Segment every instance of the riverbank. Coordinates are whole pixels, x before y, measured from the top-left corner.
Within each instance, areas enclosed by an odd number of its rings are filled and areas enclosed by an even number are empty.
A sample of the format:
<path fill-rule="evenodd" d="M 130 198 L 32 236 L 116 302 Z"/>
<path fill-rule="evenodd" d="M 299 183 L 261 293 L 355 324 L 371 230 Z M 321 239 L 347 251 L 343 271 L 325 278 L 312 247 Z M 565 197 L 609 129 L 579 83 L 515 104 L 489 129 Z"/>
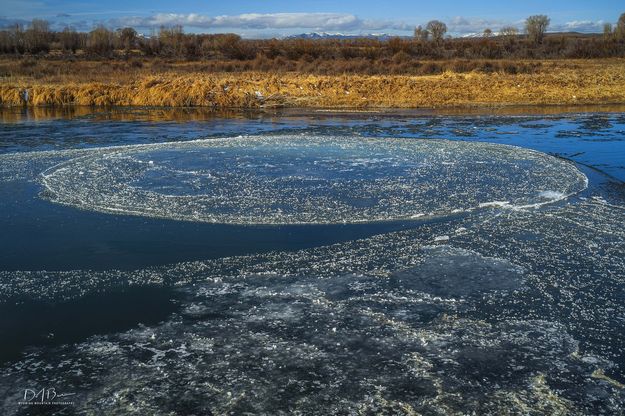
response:
<path fill-rule="evenodd" d="M 586 60 L 542 61 L 538 72 L 521 74 L 472 72 L 462 73 L 449 71 L 436 75 L 316 75 L 293 72 L 276 73 L 246 72 L 165 71 L 161 73 L 138 68 L 117 74 L 104 72 L 79 71 L 88 63 L 75 63 L 76 74 L 50 75 L 43 77 L 33 77 L 26 74 L 7 74 L 0 80 L 0 106 L 62 106 L 75 105 L 98 106 L 159 106 L 174 107 L 247 108 L 295 107 L 308 108 L 431 108 L 524 105 L 572 105 L 625 103 L 625 59 L 606 59 L 602 60 Z"/>

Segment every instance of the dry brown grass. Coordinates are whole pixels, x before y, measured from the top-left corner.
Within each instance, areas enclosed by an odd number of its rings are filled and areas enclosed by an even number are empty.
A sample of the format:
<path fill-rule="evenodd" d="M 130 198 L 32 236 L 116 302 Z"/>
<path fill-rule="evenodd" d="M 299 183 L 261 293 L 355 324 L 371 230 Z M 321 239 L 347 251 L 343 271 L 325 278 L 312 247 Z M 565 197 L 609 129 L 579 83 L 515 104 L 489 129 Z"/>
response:
<path fill-rule="evenodd" d="M 2 62 L 0 68 L 4 68 L 4 77 L 0 78 L 0 106 L 35 105 L 156 106 L 200 106 L 216 108 L 287 106 L 292 107 L 361 108 L 387 107 L 404 108 L 505 105 L 585 104 L 625 103 L 625 60 L 620 59 L 581 61 L 542 61 L 538 72 L 529 74 L 489 73 L 478 72 L 460 73 L 447 71 L 439 75 L 416 76 L 404 75 L 317 75 L 294 72 L 275 73 L 255 72 L 216 73 L 190 70 L 185 64 L 173 65 L 168 70 L 160 71 L 152 65 L 135 66 L 134 69 L 100 62 L 84 62 L 66 63 L 66 67 L 35 77 L 27 75 L 28 66 L 20 73 L 6 71 L 10 63 Z M 29 96 L 27 104 L 22 97 L 26 89 Z"/>

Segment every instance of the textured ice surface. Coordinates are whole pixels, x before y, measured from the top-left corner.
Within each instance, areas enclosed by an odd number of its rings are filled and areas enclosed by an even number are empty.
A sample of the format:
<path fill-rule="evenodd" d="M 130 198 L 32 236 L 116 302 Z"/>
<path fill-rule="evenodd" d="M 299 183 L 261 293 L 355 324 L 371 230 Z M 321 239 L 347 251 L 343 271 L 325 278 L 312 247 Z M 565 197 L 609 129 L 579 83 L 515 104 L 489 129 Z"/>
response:
<path fill-rule="evenodd" d="M 347 223 L 404 219 L 442 215 L 479 208 L 532 206 L 561 199 L 585 188 L 587 179 L 573 164 L 535 151 L 496 144 L 456 142 L 437 140 L 383 139 L 344 137 L 278 136 L 260 136 L 209 140 L 181 143 L 137 146 L 96 150 L 48 169 L 43 175 L 46 194 L 52 201 L 98 211 L 207 222 L 252 224 Z"/>
<path fill-rule="evenodd" d="M 187 412 L 193 414 L 262 414 L 299 413 L 306 414 L 387 413 L 394 414 L 495 414 L 508 413 L 613 414 L 622 410 L 623 392 L 616 384 L 593 376 L 611 365 L 607 360 L 580 351 L 576 340 L 568 334 L 564 325 L 540 320 L 510 319 L 500 322 L 458 317 L 471 307 L 395 286 L 388 278 L 347 275 L 330 279 L 267 277 L 257 276 L 231 283 L 215 282 L 187 288 L 188 298 L 182 311 L 160 325 L 138 328 L 124 333 L 92 338 L 85 342 L 48 351 L 31 353 L 18 363 L 2 367 L 0 387 L 7 396 L 7 409 L 17 400 L 12 386 L 43 382 L 77 392 L 73 409 L 77 414 L 162 414 Z"/>
<path fill-rule="evenodd" d="M 494 215 L 485 213 L 346 243 L 288 253 L 280 252 L 182 264 L 128 272 L 5 273 L 1 280 L 14 279 L 15 284 L 1 288 L 51 296 L 119 284 L 143 284 L 154 281 L 178 285 L 186 295 L 179 313 L 159 325 L 91 339 L 79 344 L 32 352 L 19 361 L 3 366 L 0 384 L 11 406 L 15 384 L 50 383 L 78 391 L 76 413 L 112 413 L 161 414 L 180 409 L 193 413 L 311 413 L 338 414 L 362 412 L 421 413 L 622 414 L 625 395 L 618 380 L 622 380 L 623 352 L 625 241 L 623 209 L 593 199 L 556 207 Z M 439 235 L 448 235 L 447 241 L 434 242 Z"/>
<path fill-rule="evenodd" d="M 521 283 L 523 269 L 504 260 L 495 258 L 488 259 L 467 250 L 457 249 L 445 246 L 425 247 L 425 259 L 419 265 L 393 273 L 391 278 L 404 288 L 423 291 L 440 296 L 452 296 L 463 297 L 489 290 L 516 289 Z"/>
<path fill-rule="evenodd" d="M 95 336 L 76 344 L 27 351 L 21 359 L 0 366 L 0 394 L 3 412 L 27 414 L 31 409 L 16 406 L 21 391 L 14 386 L 53 385 L 77 393 L 68 414 L 366 414 L 622 414 L 624 410 L 625 338 L 625 209 L 596 195 L 531 209 L 487 209 L 549 202 L 584 188 L 586 178 L 570 163 L 535 152 L 503 146 L 458 143 L 452 152 L 445 141 L 434 141 L 426 152 L 441 165 L 429 164 L 427 178 L 441 182 L 440 201 L 433 189 L 423 194 L 430 198 L 413 202 L 420 210 L 390 204 L 398 218 L 419 211 L 442 214 L 465 208 L 470 212 L 400 231 L 333 245 L 290 252 L 277 252 L 174 264 L 131 271 L 0 271 L 0 303 L 25 297 L 56 301 L 118 286 L 156 284 L 171 285 L 182 293 L 179 311 L 161 323 L 114 334 Z M 45 168 L 51 198 L 71 198 L 61 202 L 109 212 L 111 206 L 126 212 L 131 204 L 139 214 L 180 218 L 168 211 L 142 212 L 144 193 L 153 192 L 177 200 L 206 198 L 208 175 L 195 184 L 198 168 L 182 156 L 193 151 L 210 155 L 215 146 L 243 161 L 248 144 L 261 139 L 241 138 L 231 151 L 222 141 L 191 143 L 189 147 L 165 145 L 70 152 L 54 152 L 4 158 L 0 170 L 5 181 L 31 180 Z M 367 147 L 379 147 L 404 161 L 379 168 L 411 177 L 404 168 L 420 158 L 415 142 L 389 139 L 394 146 L 366 140 Z M 349 206 L 349 211 L 308 212 L 315 222 L 348 220 L 346 213 L 365 221 L 377 207 Z M 91 199 L 107 182 L 113 191 L 99 203 L 110 208 L 84 206 L 72 200 L 72 173 Z M 491 165 L 480 185 L 493 188 L 483 196 L 462 191 L 473 186 L 462 169 Z M 276 222 L 296 221 L 286 206 L 281 213 L 259 203 L 259 214 Z M 366 168 L 361 182 L 350 185 L 386 192 Z M 319 171 L 340 182 L 342 170 L 351 159 Z M 327 139 L 294 138 L 297 149 L 303 140 L 315 149 Z M 233 163 L 225 169 L 242 177 L 247 167 Z M 501 177 L 516 164 L 527 164 L 515 177 Z M 304 194 L 315 191 L 303 181 L 290 184 Z M 457 154 L 459 161 L 442 158 L 446 151 Z M 464 198 L 455 197 L 443 187 L 451 187 Z M 344 141 L 348 152 L 358 139 Z M 275 196 L 260 195 L 263 204 Z M 275 147 L 280 139 L 266 138 Z M 249 185 L 242 180 L 237 192 Z M 499 157 L 509 165 L 494 163 Z M 111 172 L 123 179 L 116 183 Z"/>

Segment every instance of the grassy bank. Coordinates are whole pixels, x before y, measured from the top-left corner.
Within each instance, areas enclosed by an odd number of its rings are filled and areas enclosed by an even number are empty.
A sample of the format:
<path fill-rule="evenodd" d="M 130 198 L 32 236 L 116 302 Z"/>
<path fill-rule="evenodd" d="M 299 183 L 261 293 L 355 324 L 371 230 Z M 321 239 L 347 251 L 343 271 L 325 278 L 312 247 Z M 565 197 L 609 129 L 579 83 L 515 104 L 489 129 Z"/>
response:
<path fill-rule="evenodd" d="M 401 108 L 475 106 L 625 103 L 625 59 L 606 59 L 602 60 L 583 60 L 541 61 L 534 72 L 513 74 L 504 71 L 484 72 L 480 71 L 462 72 L 450 70 L 434 75 L 365 75 L 361 74 L 323 75 L 286 71 L 281 73 L 256 71 L 230 72 L 214 72 L 204 71 L 196 65 L 180 63 L 161 70 L 145 65 L 121 64 L 117 67 L 97 62 L 78 62 L 65 64 L 62 71 L 29 72 L 27 65 L 11 71 L 12 62 L 8 61 L 0 63 L 4 73 L 0 81 L 0 106 L 80 105 L 159 106 L 200 106 L 218 108 L 246 108 L 279 106 L 290 107 L 362 108 L 389 107 Z"/>

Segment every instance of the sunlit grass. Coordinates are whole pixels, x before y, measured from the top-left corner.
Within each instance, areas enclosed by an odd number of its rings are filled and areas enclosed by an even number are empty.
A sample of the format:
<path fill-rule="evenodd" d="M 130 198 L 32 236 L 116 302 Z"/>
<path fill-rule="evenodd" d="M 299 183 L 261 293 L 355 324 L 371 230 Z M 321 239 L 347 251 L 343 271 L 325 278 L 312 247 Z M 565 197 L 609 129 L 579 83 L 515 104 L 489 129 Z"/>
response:
<path fill-rule="evenodd" d="M 540 69 L 533 73 L 510 74 L 503 71 L 488 73 L 479 71 L 467 72 L 446 71 L 436 75 L 370 75 L 358 74 L 324 75 L 287 71 L 281 73 L 254 71 L 230 72 L 209 72 L 181 63 L 160 71 L 152 65 L 133 66 L 122 63 L 104 64 L 100 62 L 70 62 L 54 71 L 29 74 L 28 70 L 10 71 L 10 65 L 5 62 L 0 64 L 5 76 L 0 79 L 0 105 L 24 105 L 24 90 L 28 91 L 28 105 L 46 105 L 197 106 L 220 108 L 242 107 L 246 108 L 280 106 L 291 107 L 328 107 L 337 108 L 489 106 L 494 105 L 604 104 L 625 102 L 625 59 L 591 60 L 541 61 Z"/>

